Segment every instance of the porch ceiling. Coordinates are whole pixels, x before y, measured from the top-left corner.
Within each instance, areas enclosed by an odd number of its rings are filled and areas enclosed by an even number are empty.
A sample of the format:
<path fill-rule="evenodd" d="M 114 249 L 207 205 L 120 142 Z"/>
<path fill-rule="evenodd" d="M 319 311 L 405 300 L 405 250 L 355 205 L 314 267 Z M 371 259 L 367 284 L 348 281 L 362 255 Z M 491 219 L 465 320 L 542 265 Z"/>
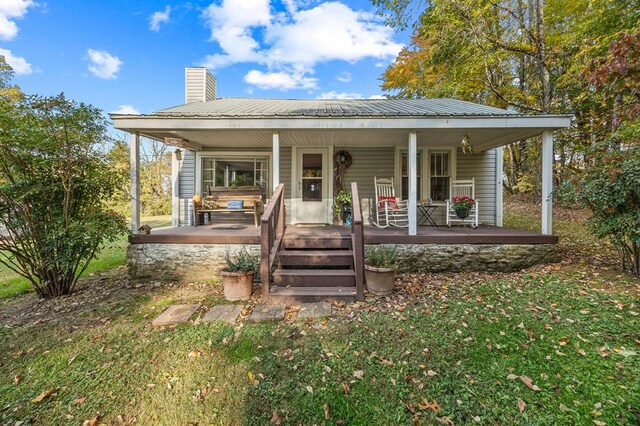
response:
<path fill-rule="evenodd" d="M 281 146 L 324 146 L 357 147 L 402 146 L 407 145 L 409 129 L 378 129 L 346 130 L 342 129 L 328 130 L 310 129 L 306 130 L 279 130 Z M 273 130 L 225 129 L 183 129 L 179 130 L 153 130 L 141 131 L 140 135 L 163 142 L 167 138 L 179 138 L 189 141 L 190 148 L 197 149 L 224 147 L 253 148 L 260 147 L 271 148 Z M 464 134 L 469 135 L 471 145 L 479 152 L 539 135 L 546 129 L 534 128 L 457 128 L 455 129 L 426 129 L 417 131 L 417 143 L 421 146 L 460 146 Z"/>

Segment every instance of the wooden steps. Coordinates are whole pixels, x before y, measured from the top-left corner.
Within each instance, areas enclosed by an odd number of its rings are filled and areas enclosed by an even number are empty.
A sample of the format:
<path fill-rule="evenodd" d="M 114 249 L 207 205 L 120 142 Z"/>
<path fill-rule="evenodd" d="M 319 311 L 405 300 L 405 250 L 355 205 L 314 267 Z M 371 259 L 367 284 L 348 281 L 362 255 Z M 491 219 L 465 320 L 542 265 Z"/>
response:
<path fill-rule="evenodd" d="M 335 236 L 320 238 L 288 237 L 286 233 L 282 243 L 283 248 L 278 254 L 279 266 L 273 273 L 273 282 L 270 288 L 269 297 L 271 303 L 283 303 L 333 300 L 354 301 L 356 297 L 356 275 L 354 269 L 354 260 L 351 248 L 351 238 L 347 236 Z"/>

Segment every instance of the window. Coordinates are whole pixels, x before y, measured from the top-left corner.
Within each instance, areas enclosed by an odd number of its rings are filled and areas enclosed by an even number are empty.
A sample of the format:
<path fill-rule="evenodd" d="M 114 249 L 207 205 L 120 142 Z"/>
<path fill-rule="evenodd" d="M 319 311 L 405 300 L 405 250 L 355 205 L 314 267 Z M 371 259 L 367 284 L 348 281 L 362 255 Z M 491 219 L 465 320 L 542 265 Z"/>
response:
<path fill-rule="evenodd" d="M 407 200 L 409 192 L 408 189 L 408 156 L 406 151 L 401 153 L 401 200 Z M 419 151 L 417 154 L 417 200 L 421 200 L 421 180 L 422 173 L 421 158 L 421 154 Z"/>
<path fill-rule="evenodd" d="M 201 171 L 202 181 L 201 194 L 207 194 L 210 187 L 251 186 L 258 185 L 262 187 L 265 197 L 268 186 L 268 157 L 202 157 Z"/>
<path fill-rule="evenodd" d="M 450 178 L 450 151 L 442 151 L 440 152 L 429 152 L 429 179 L 430 187 L 429 196 L 432 201 L 444 201 L 449 198 Z"/>

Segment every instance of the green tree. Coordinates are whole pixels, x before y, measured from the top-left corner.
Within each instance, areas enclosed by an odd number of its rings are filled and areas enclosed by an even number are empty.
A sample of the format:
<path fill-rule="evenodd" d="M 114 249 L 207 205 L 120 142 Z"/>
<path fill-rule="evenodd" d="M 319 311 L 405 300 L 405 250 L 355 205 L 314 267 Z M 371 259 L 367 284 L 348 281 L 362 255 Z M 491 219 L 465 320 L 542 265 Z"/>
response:
<path fill-rule="evenodd" d="M 124 218 L 109 210 L 108 206 L 120 179 L 120 175 L 110 168 L 102 146 L 106 136 L 106 122 L 100 110 L 88 105 L 76 103 L 60 95 L 55 97 L 24 96 L 18 101 L 7 96 L 0 96 L 0 226 L 4 228 L 4 238 L 0 239 L 0 262 L 30 281 L 39 295 L 46 298 L 66 294 L 72 291 L 80 275 L 103 246 L 125 233 L 127 228 Z"/>
<path fill-rule="evenodd" d="M 612 131 L 604 117 L 611 117 L 612 102 L 584 76 L 591 65 L 592 58 L 603 55 L 618 31 L 633 32 L 640 18 L 640 0 L 604 0 L 596 2 L 588 0 L 372 0 L 387 17 L 387 22 L 399 29 L 413 24 L 414 31 L 411 45 L 403 50 L 383 75 L 383 89 L 396 91 L 398 97 L 452 97 L 530 113 L 576 112 L 576 126 L 568 131 L 558 132 L 556 139 L 556 183 L 560 183 L 584 168 L 587 147 L 595 141 L 603 140 Z M 539 144 L 522 141 L 505 147 L 505 168 L 508 189 L 534 188 L 539 179 Z"/>

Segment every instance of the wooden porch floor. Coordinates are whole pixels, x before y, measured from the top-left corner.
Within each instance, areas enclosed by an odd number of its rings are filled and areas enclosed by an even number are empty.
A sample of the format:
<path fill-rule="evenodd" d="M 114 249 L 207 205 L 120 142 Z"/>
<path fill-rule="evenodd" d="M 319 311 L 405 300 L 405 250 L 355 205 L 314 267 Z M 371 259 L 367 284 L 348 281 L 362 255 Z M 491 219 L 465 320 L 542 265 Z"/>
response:
<path fill-rule="evenodd" d="M 458 227 L 448 228 L 444 226 L 437 227 L 427 226 L 418 226 L 418 236 L 408 236 L 406 228 L 390 228 L 382 229 L 371 226 L 365 226 L 364 235 L 365 244 L 555 244 L 559 241 L 556 235 L 544 235 L 532 232 L 511 228 L 480 225 L 477 229 Z M 252 225 L 245 225 L 240 229 L 224 229 L 220 226 L 204 225 L 199 227 L 188 226 L 155 230 L 149 235 L 138 235 L 130 238 L 131 244 L 147 244 L 151 243 L 170 244 L 260 244 L 260 229 Z M 334 238 L 338 236 L 348 236 L 351 228 L 332 225 L 312 226 L 288 225 L 285 234 L 285 238 Z"/>

